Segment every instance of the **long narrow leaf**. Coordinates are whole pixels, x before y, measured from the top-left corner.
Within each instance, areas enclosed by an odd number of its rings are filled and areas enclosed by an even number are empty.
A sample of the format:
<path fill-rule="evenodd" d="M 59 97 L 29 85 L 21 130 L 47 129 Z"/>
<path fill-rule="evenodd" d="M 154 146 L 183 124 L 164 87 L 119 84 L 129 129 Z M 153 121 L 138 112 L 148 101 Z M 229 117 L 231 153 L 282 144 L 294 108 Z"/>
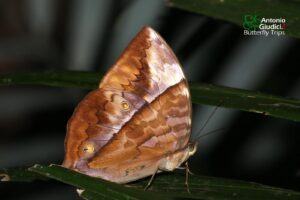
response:
<path fill-rule="evenodd" d="M 217 200 L 254 200 L 264 200 L 268 199 L 277 200 L 295 200 L 300 199 L 300 193 L 290 190 L 271 187 L 255 183 L 242 181 L 194 175 L 190 176 L 189 185 L 190 193 L 188 193 L 185 183 L 185 175 L 181 173 L 177 172 L 158 174 L 154 180 L 150 188 L 145 192 L 143 189 L 150 179 L 142 180 L 132 184 L 126 185 L 122 185 L 116 184 L 99 179 L 87 176 L 71 170 L 56 165 L 46 166 L 36 165 L 29 169 L 31 173 L 38 174 L 47 178 L 54 179 L 79 188 L 77 191 L 81 197 L 89 200 L 98 199 L 171 199 L 199 199 L 208 200 L 212 199 Z M 16 177 L 21 175 L 23 181 L 26 181 L 21 173 L 11 170 L 7 171 L 9 177 Z M 10 181 L 22 180 L 21 179 L 16 178 Z M 24 168 L 24 173 L 28 173 L 28 170 Z M 28 175 L 30 181 L 33 179 Z"/>
<path fill-rule="evenodd" d="M 161 200 L 168 199 L 162 194 L 150 193 L 149 191 L 145 191 L 138 189 L 132 188 L 128 188 L 123 185 L 121 185 L 102 180 L 97 178 L 91 177 L 57 165 L 50 165 L 49 167 L 40 165 L 36 165 L 30 168 L 29 170 L 42 175 L 46 177 L 60 181 L 74 186 L 83 190 L 79 193 L 86 191 L 85 190 L 89 191 L 89 195 L 93 195 L 91 193 L 97 194 L 98 197 L 105 196 L 105 198 L 124 199 L 132 200 L 139 199 L 151 200 L 156 199 L 163 199 Z M 82 195 L 89 196 L 86 194 L 79 194 Z"/>
<path fill-rule="evenodd" d="M 294 191 L 271 187 L 260 184 L 249 182 L 234 180 L 203 176 L 191 175 L 189 178 L 189 188 L 193 198 L 202 199 L 211 199 L 222 200 L 226 199 L 253 200 L 267 200 L 265 199 L 279 200 L 283 199 L 288 200 L 295 200 L 300 198 L 300 193 Z M 185 174 L 171 173 L 169 174 L 163 174 L 157 177 L 151 187 L 149 191 L 170 193 L 171 194 L 176 195 L 176 197 L 186 197 L 187 191 L 185 183 Z M 146 180 L 142 182 L 138 182 L 136 185 L 141 187 L 148 181 Z"/>
<path fill-rule="evenodd" d="M 264 115 L 288 119 L 296 121 L 300 121 L 300 101 L 298 100 L 280 97 L 266 94 L 259 92 L 226 87 L 209 84 L 191 84 L 190 86 L 192 97 L 193 102 L 211 105 L 215 106 L 218 105 L 229 108 L 234 108 L 250 112 L 259 113 Z"/>
<path fill-rule="evenodd" d="M 48 178 L 37 173 L 29 171 L 27 167 L 17 167 L 13 168 L 4 168 L 0 169 L 0 181 L 5 182 L 9 181 L 16 182 L 31 182 L 37 180 L 47 180 Z"/>
<path fill-rule="evenodd" d="M 103 76 L 99 73 L 92 72 L 76 71 L 58 71 L 48 70 L 50 71 L 36 72 L 24 72 L 4 74 L 0 74 L 0 86 L 21 85 L 41 85 L 59 87 L 73 87 L 87 89 L 92 89 L 96 88 L 100 81 Z"/>
<path fill-rule="evenodd" d="M 287 119 L 296 121 L 300 121 L 300 101 L 292 99 L 269 95 L 260 92 L 237 89 L 201 83 L 191 83 L 190 86 L 193 103 L 200 104 L 206 104 L 216 106 L 221 104 L 221 107 L 233 108 L 251 112 L 260 113 L 265 115 Z M 88 89 L 95 89 L 99 83 L 102 76 L 100 73 L 90 72 L 68 71 L 47 71 L 45 72 L 40 72 L 5 74 L 0 75 L 0 86 L 17 85 L 25 85 L 29 84 L 38 85 L 43 85 L 59 87 L 74 87 Z"/>

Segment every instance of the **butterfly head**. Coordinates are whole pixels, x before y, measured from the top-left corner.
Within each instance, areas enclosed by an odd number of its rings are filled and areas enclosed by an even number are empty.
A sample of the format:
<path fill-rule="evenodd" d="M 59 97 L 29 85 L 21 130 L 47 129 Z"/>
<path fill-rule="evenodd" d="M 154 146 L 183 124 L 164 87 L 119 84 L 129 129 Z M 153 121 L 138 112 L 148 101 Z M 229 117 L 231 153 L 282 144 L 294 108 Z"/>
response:
<path fill-rule="evenodd" d="M 188 153 L 189 157 L 195 154 L 197 150 L 198 143 L 196 142 L 190 142 L 188 145 Z"/>

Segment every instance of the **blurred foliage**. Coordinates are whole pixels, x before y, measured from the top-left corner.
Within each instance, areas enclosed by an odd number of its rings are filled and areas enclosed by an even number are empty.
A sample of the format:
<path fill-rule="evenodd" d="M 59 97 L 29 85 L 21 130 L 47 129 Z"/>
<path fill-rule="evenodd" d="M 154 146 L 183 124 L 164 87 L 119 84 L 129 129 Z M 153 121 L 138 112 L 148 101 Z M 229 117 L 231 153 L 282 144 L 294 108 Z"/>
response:
<path fill-rule="evenodd" d="M 289 1 L 267 0 L 242 0 L 238 1 L 228 0 L 170 0 L 170 5 L 174 7 L 205 15 L 219 19 L 227 21 L 243 26 L 243 17 L 246 15 L 255 15 L 260 17 L 269 18 L 281 18 L 286 19 L 287 26 L 286 33 L 291 36 L 300 38 L 300 21 L 299 17 L 300 1 Z"/>

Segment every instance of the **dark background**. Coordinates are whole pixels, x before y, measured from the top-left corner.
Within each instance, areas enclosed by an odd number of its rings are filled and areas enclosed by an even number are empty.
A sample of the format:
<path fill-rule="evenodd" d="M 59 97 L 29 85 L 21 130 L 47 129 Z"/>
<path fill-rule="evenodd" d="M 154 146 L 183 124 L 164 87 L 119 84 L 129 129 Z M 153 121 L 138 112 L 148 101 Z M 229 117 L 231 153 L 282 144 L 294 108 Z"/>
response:
<path fill-rule="evenodd" d="M 81 70 L 106 72 L 129 42 L 143 26 L 150 25 L 163 36 L 174 50 L 182 64 L 188 80 L 195 82 L 203 82 L 259 91 L 294 98 L 300 98 L 299 60 L 300 46 L 299 40 L 289 37 L 243 36 L 243 29 L 230 23 L 168 7 L 163 0 L 143 0 L 68 0 L 12 0 L 0 2 L 0 73 L 53 69 L 58 70 Z M 190 169 L 197 174 L 238 179 L 298 190 L 300 189 L 300 148 L 299 123 L 236 110 L 219 108 L 201 134 L 224 127 L 223 131 L 201 138 L 197 154 L 190 161 Z M 30 166 L 36 163 L 46 164 L 62 162 L 64 154 L 63 145 L 66 123 L 76 105 L 88 91 L 69 88 L 55 88 L 40 86 L 12 86 L 0 88 L 0 167 Z M 20 183 L 0 183 L 1 198 L 12 199 L 80 199 L 73 188 L 54 181 L 48 182 Z M 193 139 L 199 135 L 199 130 L 214 108 L 210 106 L 193 105 Z"/>

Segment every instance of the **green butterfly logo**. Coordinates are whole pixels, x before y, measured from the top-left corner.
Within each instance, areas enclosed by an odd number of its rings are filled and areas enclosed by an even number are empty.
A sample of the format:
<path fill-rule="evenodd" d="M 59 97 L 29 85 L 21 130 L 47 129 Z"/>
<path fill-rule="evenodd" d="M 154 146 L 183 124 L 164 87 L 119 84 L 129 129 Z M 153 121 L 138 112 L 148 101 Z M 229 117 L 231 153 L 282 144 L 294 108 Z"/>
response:
<path fill-rule="evenodd" d="M 261 20 L 257 15 L 244 15 L 243 20 L 243 25 L 244 29 L 251 31 L 254 31 L 258 29 L 260 24 Z"/>

